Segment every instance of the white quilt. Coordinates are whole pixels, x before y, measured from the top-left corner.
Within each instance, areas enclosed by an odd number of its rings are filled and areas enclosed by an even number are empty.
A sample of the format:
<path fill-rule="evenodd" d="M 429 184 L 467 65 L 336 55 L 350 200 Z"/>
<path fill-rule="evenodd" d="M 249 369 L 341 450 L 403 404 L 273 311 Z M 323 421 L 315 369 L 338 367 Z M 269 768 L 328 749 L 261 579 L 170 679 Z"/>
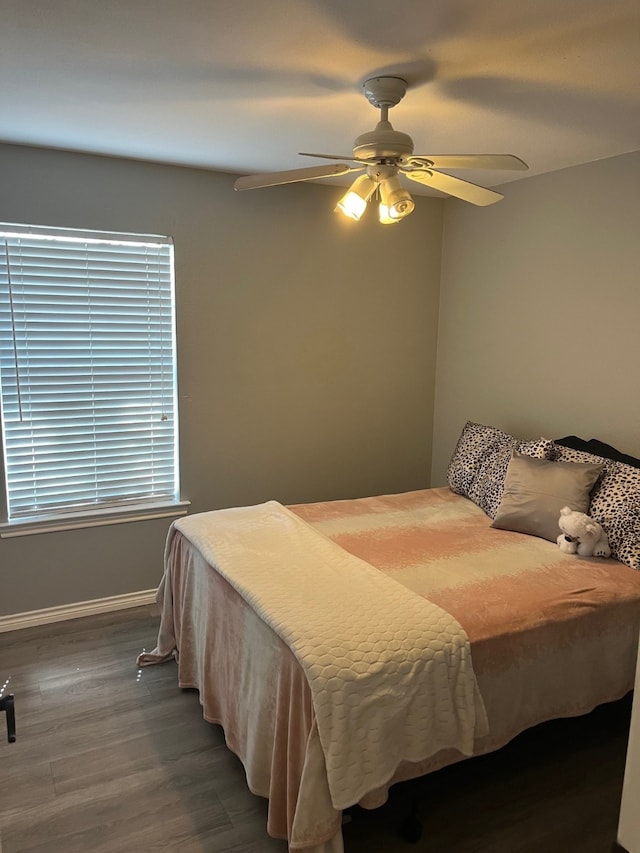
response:
<path fill-rule="evenodd" d="M 418 762 L 449 746 L 471 756 L 475 738 L 487 733 L 486 713 L 473 671 L 468 637 L 454 617 L 333 543 L 279 503 L 272 501 L 255 506 L 212 511 L 178 519 L 172 526 L 189 539 L 293 651 L 304 670 L 312 692 L 319 736 L 324 754 L 331 799 L 336 810 L 355 804 L 364 794 L 387 783 L 402 760 Z"/>

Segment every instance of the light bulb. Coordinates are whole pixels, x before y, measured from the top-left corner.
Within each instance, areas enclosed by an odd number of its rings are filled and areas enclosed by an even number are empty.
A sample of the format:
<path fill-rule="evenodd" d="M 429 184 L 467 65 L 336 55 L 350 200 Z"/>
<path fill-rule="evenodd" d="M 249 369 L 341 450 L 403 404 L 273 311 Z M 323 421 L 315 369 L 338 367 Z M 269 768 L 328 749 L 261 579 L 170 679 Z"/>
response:
<path fill-rule="evenodd" d="M 382 224 L 390 224 L 399 223 L 401 219 L 393 218 L 391 217 L 387 206 L 381 202 L 379 205 L 379 222 Z"/>
<path fill-rule="evenodd" d="M 350 190 L 338 203 L 335 209 L 336 212 L 341 212 L 345 215 L 357 221 L 361 218 L 367 206 L 367 202 L 360 196 L 356 193 Z"/>
<path fill-rule="evenodd" d="M 366 209 L 367 203 L 377 188 L 377 183 L 371 179 L 368 175 L 361 175 L 356 179 L 347 193 L 339 201 L 335 209 L 336 212 L 341 212 L 347 216 L 357 221 L 360 219 Z"/>

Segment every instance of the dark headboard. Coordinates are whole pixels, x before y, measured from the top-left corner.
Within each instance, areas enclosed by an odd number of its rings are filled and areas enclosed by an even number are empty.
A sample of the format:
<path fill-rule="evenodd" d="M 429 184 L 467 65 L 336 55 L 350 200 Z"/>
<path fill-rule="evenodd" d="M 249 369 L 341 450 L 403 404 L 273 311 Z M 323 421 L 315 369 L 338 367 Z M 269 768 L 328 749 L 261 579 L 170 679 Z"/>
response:
<path fill-rule="evenodd" d="M 612 446 L 597 439 L 586 440 L 573 435 L 555 439 L 555 443 L 566 447 L 590 453 L 608 459 L 618 461 L 640 469 L 640 459 L 627 454 L 623 453 Z"/>

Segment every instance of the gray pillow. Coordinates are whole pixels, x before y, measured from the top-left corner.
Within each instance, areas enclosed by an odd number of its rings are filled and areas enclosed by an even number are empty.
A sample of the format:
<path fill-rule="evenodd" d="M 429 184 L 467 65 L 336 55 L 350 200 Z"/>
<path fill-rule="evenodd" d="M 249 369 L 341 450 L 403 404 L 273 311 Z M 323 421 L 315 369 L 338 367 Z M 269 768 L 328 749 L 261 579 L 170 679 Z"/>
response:
<path fill-rule="evenodd" d="M 561 507 L 568 506 L 574 510 L 586 513 L 589 509 L 590 493 L 602 470 L 602 465 L 571 462 L 558 462 L 550 460 L 533 458 L 514 451 L 508 466 L 502 497 L 492 527 L 533 535 L 555 542 L 560 532 L 558 523 Z"/>

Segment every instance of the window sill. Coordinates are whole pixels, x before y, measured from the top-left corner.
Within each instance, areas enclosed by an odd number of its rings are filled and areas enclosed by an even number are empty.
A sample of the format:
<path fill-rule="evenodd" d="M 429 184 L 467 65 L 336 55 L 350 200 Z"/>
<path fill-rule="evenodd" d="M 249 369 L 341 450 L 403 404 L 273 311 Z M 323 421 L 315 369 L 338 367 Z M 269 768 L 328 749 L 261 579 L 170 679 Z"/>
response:
<path fill-rule="evenodd" d="M 57 532 L 132 522 L 166 518 L 173 518 L 186 515 L 191 501 L 180 501 L 178 502 L 132 505 L 125 508 L 112 508 L 75 514 L 62 514 L 55 516 L 42 517 L 2 523 L 0 525 L 0 538 L 8 538 L 52 532 Z"/>

